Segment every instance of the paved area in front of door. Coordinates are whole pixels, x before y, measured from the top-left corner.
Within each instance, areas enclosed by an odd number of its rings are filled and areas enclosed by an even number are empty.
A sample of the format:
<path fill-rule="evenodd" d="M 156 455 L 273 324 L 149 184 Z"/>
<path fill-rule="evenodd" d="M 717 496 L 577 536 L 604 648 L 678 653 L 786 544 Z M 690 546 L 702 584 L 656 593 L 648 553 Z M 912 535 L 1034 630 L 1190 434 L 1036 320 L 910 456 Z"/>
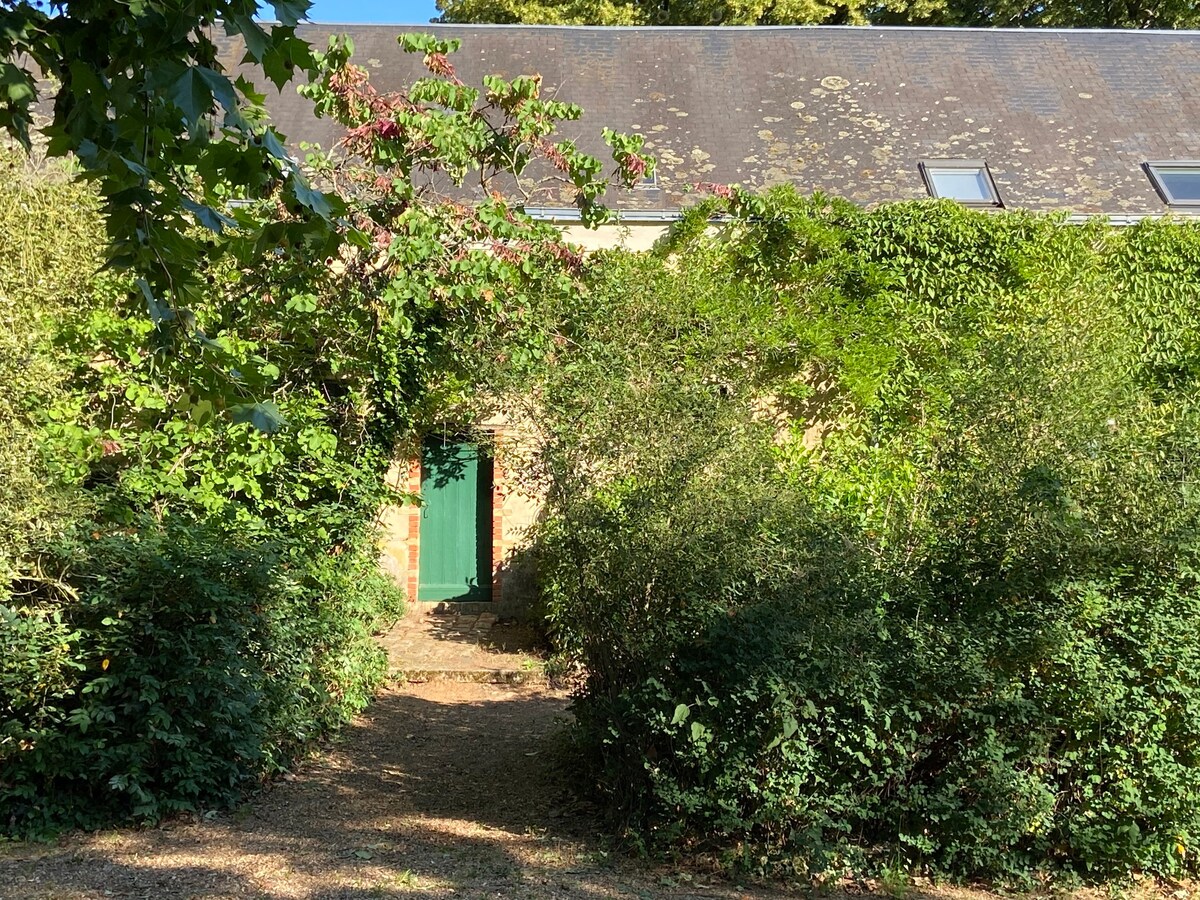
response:
<path fill-rule="evenodd" d="M 520 683 L 542 678 L 542 664 L 536 634 L 528 627 L 500 621 L 495 613 L 424 608 L 413 604 L 404 618 L 379 641 L 388 653 L 390 672 L 409 681 L 448 680 L 499 683 Z"/>

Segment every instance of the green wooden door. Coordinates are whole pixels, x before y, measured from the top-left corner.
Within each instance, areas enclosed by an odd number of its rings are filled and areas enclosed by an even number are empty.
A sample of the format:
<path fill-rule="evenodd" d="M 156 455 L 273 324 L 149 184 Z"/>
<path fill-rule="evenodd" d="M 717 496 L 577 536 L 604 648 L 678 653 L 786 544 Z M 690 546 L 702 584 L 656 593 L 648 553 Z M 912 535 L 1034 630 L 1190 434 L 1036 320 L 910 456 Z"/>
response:
<path fill-rule="evenodd" d="M 420 521 L 418 601 L 487 601 L 491 599 L 491 519 L 492 465 L 475 444 L 437 439 L 426 442 L 423 449 L 421 493 L 424 503 Z"/>

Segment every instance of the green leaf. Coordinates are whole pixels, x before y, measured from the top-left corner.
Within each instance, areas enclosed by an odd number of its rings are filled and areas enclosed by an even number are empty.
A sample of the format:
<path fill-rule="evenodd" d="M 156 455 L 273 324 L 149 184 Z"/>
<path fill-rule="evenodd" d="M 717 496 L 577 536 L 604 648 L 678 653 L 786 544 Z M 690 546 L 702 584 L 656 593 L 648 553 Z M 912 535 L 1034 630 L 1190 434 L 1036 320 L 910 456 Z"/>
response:
<path fill-rule="evenodd" d="M 11 63 L 5 62 L 0 64 L 0 84 L 4 89 L 4 95 L 10 103 L 26 106 L 37 97 L 32 77 L 26 71 Z"/>
<path fill-rule="evenodd" d="M 168 98 L 183 114 L 189 125 L 197 123 L 212 109 L 214 100 L 212 91 L 198 67 L 188 66 L 168 88 Z"/>
<path fill-rule="evenodd" d="M 210 68 L 200 67 L 195 70 L 208 89 L 212 97 L 230 114 L 236 114 L 238 110 L 238 98 L 232 82 L 224 75 Z"/>
<path fill-rule="evenodd" d="M 290 161 L 290 156 L 285 147 L 279 135 L 274 128 L 268 127 L 259 136 L 265 149 L 276 159 L 286 161 Z"/>
<path fill-rule="evenodd" d="M 257 90 L 254 84 L 243 76 L 239 76 L 235 82 L 235 86 L 245 99 L 247 103 L 253 106 L 260 107 L 264 104 L 266 99 L 265 95 Z"/>
<path fill-rule="evenodd" d="M 260 61 L 260 66 L 269 79 L 281 90 L 294 76 L 296 69 L 309 70 L 315 65 L 311 47 L 304 41 L 291 34 L 292 28 L 277 26 L 272 33 L 272 44 Z"/>
<path fill-rule="evenodd" d="M 270 38 L 263 28 L 249 16 L 236 13 L 228 13 L 225 18 L 226 31 L 230 34 L 240 34 L 244 39 L 248 53 L 256 63 L 261 60 L 270 47 Z"/>
<path fill-rule="evenodd" d="M 260 62 L 261 68 L 270 81 L 280 90 L 291 81 L 294 74 L 295 66 L 291 59 L 284 53 L 277 49 L 273 48 L 264 54 Z"/>
<path fill-rule="evenodd" d="M 671 724 L 672 725 L 676 725 L 686 720 L 690 714 L 690 709 L 688 705 L 680 703 L 675 709 Z"/>
<path fill-rule="evenodd" d="M 214 416 L 214 408 L 212 402 L 206 399 L 202 399 L 191 407 L 191 417 L 197 424 L 202 426 L 213 420 Z"/>
<path fill-rule="evenodd" d="M 267 434 L 274 434 L 281 430 L 288 423 L 274 402 L 266 401 L 252 404 L 242 404 L 231 408 L 231 413 L 234 421 L 240 423 L 248 423 L 261 432 Z"/>
<path fill-rule="evenodd" d="M 283 25 L 293 27 L 305 19 L 311 6 L 311 0 L 271 0 L 271 5 L 275 11 L 276 16 Z"/>
<path fill-rule="evenodd" d="M 296 294 L 288 300 L 286 304 L 286 309 L 304 313 L 310 313 L 316 311 L 319 302 L 314 294 Z"/>
<path fill-rule="evenodd" d="M 218 233 L 229 227 L 237 227 L 238 223 L 233 219 L 208 206 L 185 197 L 181 201 L 181 205 L 193 215 L 199 224 L 211 231 Z"/>
<path fill-rule="evenodd" d="M 163 303 L 157 298 L 148 282 L 142 278 L 136 279 L 136 284 L 146 301 L 148 314 L 155 325 L 159 325 L 175 318 L 174 312 L 169 305 Z"/>
<path fill-rule="evenodd" d="M 144 178 L 148 178 L 151 173 L 146 167 L 135 161 L 120 155 L 119 159 L 130 171 Z"/>
<path fill-rule="evenodd" d="M 288 187 L 290 192 L 299 203 L 320 217 L 327 218 L 333 214 L 333 208 L 329 199 L 326 195 L 310 186 L 305 178 L 298 171 L 294 171 L 288 179 Z"/>

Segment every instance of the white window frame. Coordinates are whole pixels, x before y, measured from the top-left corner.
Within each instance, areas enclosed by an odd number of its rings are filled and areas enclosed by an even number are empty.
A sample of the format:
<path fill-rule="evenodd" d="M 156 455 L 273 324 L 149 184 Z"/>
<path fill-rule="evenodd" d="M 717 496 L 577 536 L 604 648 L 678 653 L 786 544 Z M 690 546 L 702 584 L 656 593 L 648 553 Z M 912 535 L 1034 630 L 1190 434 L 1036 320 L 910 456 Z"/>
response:
<path fill-rule="evenodd" d="M 1004 204 L 989 168 L 985 160 L 947 158 L 943 159 L 927 159 L 919 161 L 919 169 L 930 196 L 941 199 L 931 170 L 950 169 L 981 172 L 992 197 L 992 200 L 964 200 L 952 197 L 948 198 L 965 206 L 979 208 L 1003 208 Z"/>
<path fill-rule="evenodd" d="M 1167 185 L 1162 179 L 1159 170 L 1184 169 L 1193 169 L 1200 170 L 1200 160 L 1156 160 L 1143 162 L 1142 167 L 1157 192 L 1168 207 L 1186 209 L 1200 209 L 1200 198 L 1194 199 L 1179 199 L 1174 197 Z"/>

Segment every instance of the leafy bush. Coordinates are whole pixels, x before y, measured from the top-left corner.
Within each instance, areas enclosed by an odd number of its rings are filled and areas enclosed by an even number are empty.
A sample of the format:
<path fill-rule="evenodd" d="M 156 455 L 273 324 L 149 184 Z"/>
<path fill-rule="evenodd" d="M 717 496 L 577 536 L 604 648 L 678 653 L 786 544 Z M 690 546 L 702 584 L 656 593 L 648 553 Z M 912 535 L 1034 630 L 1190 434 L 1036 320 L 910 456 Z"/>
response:
<path fill-rule="evenodd" d="M 60 398 L 65 371 L 51 345 L 56 315 L 78 303 L 89 293 L 91 275 L 100 263 L 100 246 L 91 199 L 85 190 L 65 183 L 65 178 L 54 171 L 38 170 L 10 152 L 0 152 L 0 175 L 6 188 L 0 201 L 0 257 L 8 262 L 0 268 L 0 599 L 4 597 L 5 586 L 31 542 L 54 532 L 70 506 L 81 498 L 62 491 L 46 474 L 38 437 L 41 409 Z"/>
<path fill-rule="evenodd" d="M 543 388 L 547 434 L 540 461 L 550 480 L 551 510 L 538 542 L 549 612 L 563 649 L 581 659 L 588 676 L 577 702 L 580 741 L 597 786 L 616 815 L 647 845 L 714 849 L 742 868 L 812 872 L 897 864 L 946 874 L 1024 877 L 1039 869 L 1070 869 L 1089 876 L 1195 871 L 1200 820 L 1200 641 L 1193 452 L 1197 408 L 1190 322 L 1200 235 L 1193 226 L 1152 222 L 1121 232 L 1016 214 L 989 217 L 945 204 L 904 204 L 869 212 L 780 190 L 758 198 L 737 194 L 717 208 L 734 217 L 715 237 L 704 226 L 713 204 L 698 209 L 653 258 L 614 258 L 593 285 L 597 295 L 574 323 L 577 351 L 564 357 Z"/>
<path fill-rule="evenodd" d="M 93 827 L 130 818 L 151 822 L 171 812 L 231 803 L 261 777 L 286 768 L 312 741 L 364 706 L 384 672 L 383 652 L 370 639 L 381 618 L 398 614 L 399 593 L 381 586 L 369 560 L 313 572 L 288 571 L 266 549 L 235 546 L 209 529 L 168 521 L 163 527 L 144 521 L 127 533 L 79 535 L 42 563 L 66 572 L 53 594 L 0 609 L 5 618 L 0 675 L 0 745 L 5 749 L 0 801 L 10 832 L 42 834 L 64 826 Z M 352 610 L 341 602 L 350 581 L 361 578 L 369 584 Z"/>
<path fill-rule="evenodd" d="M 1 374 L 8 389 L 0 424 L 11 436 L 0 494 L 6 513 L 0 632 L 0 830 L 23 835 L 131 819 L 151 821 L 175 811 L 229 803 L 261 778 L 289 765 L 308 745 L 363 707 L 386 672 L 383 654 L 371 637 L 402 613 L 402 593 L 376 570 L 372 521 L 383 490 L 379 476 L 390 455 L 390 431 L 370 428 L 365 394 L 373 365 L 354 329 L 372 327 L 369 312 L 326 323 L 315 337 L 312 307 L 294 303 L 278 316 L 267 302 L 241 311 L 231 299 L 248 290 L 265 291 L 297 276 L 285 264 L 262 276 L 214 258 L 211 292 L 194 311 L 222 323 L 207 348 L 160 331 L 128 300 L 128 286 L 96 272 L 101 235 L 88 193 L 41 172 L 15 182 L 10 216 L 21 218 L 20 201 L 39 210 L 37 229 L 10 222 L 15 259 L 30 262 L 21 272 L 0 272 L 10 285 L 4 300 L 14 308 L 12 340 L 26 345 Z M 228 376 L 220 364 L 239 365 L 240 391 L 268 391 L 290 424 L 271 433 L 236 422 L 211 399 Z M 310 286 L 332 277 L 324 267 L 310 267 Z"/>

